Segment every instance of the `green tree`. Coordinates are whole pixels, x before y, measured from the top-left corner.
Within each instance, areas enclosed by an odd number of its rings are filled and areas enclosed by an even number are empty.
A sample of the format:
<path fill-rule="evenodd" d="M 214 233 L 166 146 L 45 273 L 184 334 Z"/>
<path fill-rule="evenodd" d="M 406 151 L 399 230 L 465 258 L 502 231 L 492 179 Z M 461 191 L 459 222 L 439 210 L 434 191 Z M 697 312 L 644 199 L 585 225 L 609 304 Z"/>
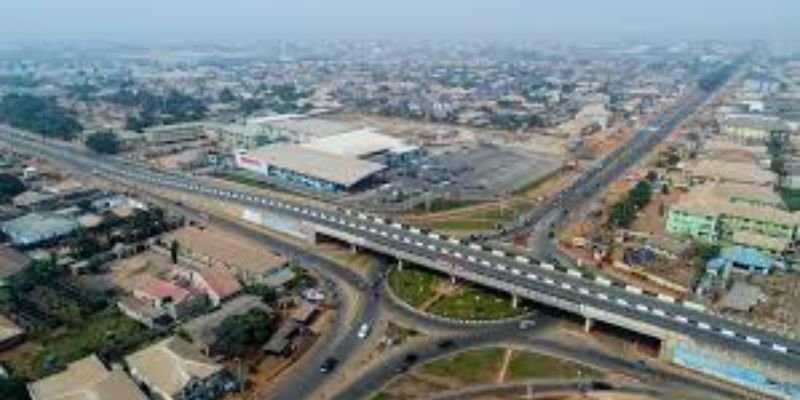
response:
<path fill-rule="evenodd" d="M 645 179 L 640 181 L 639 181 L 629 193 L 629 197 L 631 202 L 636 208 L 640 209 L 649 203 L 652 195 L 652 185 L 649 180 Z"/>
<path fill-rule="evenodd" d="M 12 93 L 4 96 L 0 102 L 0 121 L 20 129 L 29 130 L 50 137 L 65 139 L 71 139 L 84 128 L 73 116 L 71 112 L 61 107 L 54 99 L 39 97 L 27 94 Z"/>
<path fill-rule="evenodd" d="M 86 138 L 85 145 L 98 154 L 115 154 L 119 152 L 120 148 L 120 142 L 118 137 L 114 132 L 108 131 L 104 131 L 91 134 Z"/>
<path fill-rule="evenodd" d="M 613 205 L 609 215 L 609 222 L 612 226 L 626 228 L 630 226 L 635 217 L 636 210 L 630 199 L 625 199 Z"/>
<path fill-rule="evenodd" d="M 176 240 L 171 241 L 170 250 L 171 259 L 173 264 L 177 264 L 180 250 L 180 243 Z"/>
<path fill-rule="evenodd" d="M 4 202 L 9 200 L 15 196 L 25 191 L 25 186 L 21 180 L 15 176 L 8 174 L 1 173 L 0 176 L 0 201 Z"/>
<path fill-rule="evenodd" d="M 226 87 L 221 90 L 218 96 L 218 100 L 223 103 L 231 103 L 237 100 L 231 89 Z"/>
<path fill-rule="evenodd" d="M 216 328 L 215 333 L 217 338 L 216 347 L 221 353 L 229 357 L 242 357 L 255 346 L 259 346 L 266 342 L 272 334 L 275 326 L 276 319 L 274 315 L 259 309 L 253 309 L 244 314 L 232 316 L 227 318 Z"/>
<path fill-rule="evenodd" d="M 29 398 L 25 383 L 19 379 L 11 377 L 0 377 L 0 398 L 6 400 L 28 400 Z"/>

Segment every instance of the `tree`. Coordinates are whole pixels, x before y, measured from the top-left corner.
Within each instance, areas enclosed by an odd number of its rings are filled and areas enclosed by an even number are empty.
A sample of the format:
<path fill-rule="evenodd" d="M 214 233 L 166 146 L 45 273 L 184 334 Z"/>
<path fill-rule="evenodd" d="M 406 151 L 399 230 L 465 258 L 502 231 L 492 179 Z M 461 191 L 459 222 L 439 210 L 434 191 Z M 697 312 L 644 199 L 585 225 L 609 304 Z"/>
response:
<path fill-rule="evenodd" d="M 115 154 L 119 152 L 120 148 L 120 143 L 116 134 L 110 131 L 103 131 L 91 134 L 87 137 L 85 142 L 86 146 L 93 150 L 94 152 L 102 154 Z"/>
<path fill-rule="evenodd" d="M 652 195 L 652 186 L 649 180 L 645 179 L 638 182 L 630 192 L 629 195 L 630 200 L 636 208 L 640 209 L 649 203 Z"/>
<path fill-rule="evenodd" d="M 275 316 L 259 309 L 253 309 L 244 314 L 231 316 L 227 318 L 216 328 L 215 333 L 217 340 L 215 344 L 218 351 L 229 357 L 243 357 L 253 346 L 259 346 L 266 342 L 272 334 L 276 320 Z"/>
<path fill-rule="evenodd" d="M 223 103 L 230 103 L 235 102 L 236 98 L 231 89 L 226 87 L 221 90 L 218 96 L 218 100 Z"/>
<path fill-rule="evenodd" d="M 626 199 L 615 204 L 612 208 L 609 215 L 609 223 L 613 226 L 627 228 L 634 220 L 636 211 L 631 201 Z"/>
<path fill-rule="evenodd" d="M 11 377 L 0 377 L 0 398 L 10 400 L 28 400 L 29 398 L 25 383 L 19 379 Z"/>
<path fill-rule="evenodd" d="M 170 246 L 170 251 L 171 259 L 173 264 L 177 264 L 178 262 L 179 253 L 180 249 L 180 244 L 177 240 L 173 239 Z"/>
<path fill-rule="evenodd" d="M 70 112 L 60 106 L 54 99 L 34 96 L 33 95 L 12 93 L 4 96 L 0 102 L 0 120 L 14 127 L 39 133 L 45 136 L 69 140 L 74 138 L 83 128 Z"/>
<path fill-rule="evenodd" d="M 25 191 L 25 186 L 21 180 L 15 176 L 8 174 L 0 174 L 0 201 L 4 202 Z"/>

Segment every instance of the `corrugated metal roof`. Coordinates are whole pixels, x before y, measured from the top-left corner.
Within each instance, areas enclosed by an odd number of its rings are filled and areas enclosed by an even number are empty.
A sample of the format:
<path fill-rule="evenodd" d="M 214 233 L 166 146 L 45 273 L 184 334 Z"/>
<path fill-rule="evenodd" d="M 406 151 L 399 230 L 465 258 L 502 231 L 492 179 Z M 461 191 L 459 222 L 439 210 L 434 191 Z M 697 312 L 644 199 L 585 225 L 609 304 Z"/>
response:
<path fill-rule="evenodd" d="M 264 164 L 296 172 L 304 175 L 350 187 L 372 175 L 385 169 L 384 165 L 372 162 L 340 156 L 296 145 L 278 144 L 259 148 L 247 153 L 247 157 L 258 159 Z"/>

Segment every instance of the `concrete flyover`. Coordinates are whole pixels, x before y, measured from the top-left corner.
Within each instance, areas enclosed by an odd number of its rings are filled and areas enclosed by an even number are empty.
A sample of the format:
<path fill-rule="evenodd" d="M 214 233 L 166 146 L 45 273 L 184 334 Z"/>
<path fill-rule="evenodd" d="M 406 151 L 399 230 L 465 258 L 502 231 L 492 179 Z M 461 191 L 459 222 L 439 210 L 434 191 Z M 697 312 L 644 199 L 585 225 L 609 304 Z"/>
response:
<path fill-rule="evenodd" d="M 666 340 L 689 340 L 744 354 L 790 371 L 800 371 L 800 343 L 792 338 L 729 320 L 706 310 L 700 305 L 645 291 L 635 286 L 617 283 L 593 274 L 543 262 L 394 222 L 382 217 L 353 210 L 334 207 L 312 207 L 214 185 L 188 175 L 155 171 L 144 166 L 114 157 L 100 157 L 59 142 L 43 142 L 40 137 L 13 129 L 1 129 L 0 140 L 12 145 L 16 151 L 26 152 L 126 183 L 137 182 L 143 186 L 162 187 L 235 203 L 296 219 L 319 234 L 328 235 L 355 245 L 411 262 L 579 315 Z"/>

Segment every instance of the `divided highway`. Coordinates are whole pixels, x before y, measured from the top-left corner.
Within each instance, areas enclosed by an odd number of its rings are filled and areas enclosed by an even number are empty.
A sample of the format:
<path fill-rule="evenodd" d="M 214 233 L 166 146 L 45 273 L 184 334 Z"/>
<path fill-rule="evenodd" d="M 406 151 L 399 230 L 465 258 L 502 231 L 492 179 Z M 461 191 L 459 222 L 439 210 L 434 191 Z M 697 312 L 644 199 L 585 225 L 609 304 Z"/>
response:
<path fill-rule="evenodd" d="M 774 333 L 732 321 L 709 312 L 699 305 L 644 291 L 637 287 L 613 282 L 598 276 L 531 259 L 408 226 L 377 216 L 342 208 L 314 208 L 217 186 L 186 175 L 156 171 L 115 157 L 97 157 L 60 142 L 44 142 L 37 136 L 8 128 L 0 130 L 0 141 L 5 141 L 19 151 L 45 157 L 125 183 L 136 182 L 233 202 L 264 209 L 292 217 L 328 232 L 339 232 L 355 245 L 379 251 L 491 287 L 583 315 L 586 310 L 596 310 L 606 315 L 624 319 L 706 343 L 747 353 L 754 358 L 800 370 L 800 343 Z"/>

